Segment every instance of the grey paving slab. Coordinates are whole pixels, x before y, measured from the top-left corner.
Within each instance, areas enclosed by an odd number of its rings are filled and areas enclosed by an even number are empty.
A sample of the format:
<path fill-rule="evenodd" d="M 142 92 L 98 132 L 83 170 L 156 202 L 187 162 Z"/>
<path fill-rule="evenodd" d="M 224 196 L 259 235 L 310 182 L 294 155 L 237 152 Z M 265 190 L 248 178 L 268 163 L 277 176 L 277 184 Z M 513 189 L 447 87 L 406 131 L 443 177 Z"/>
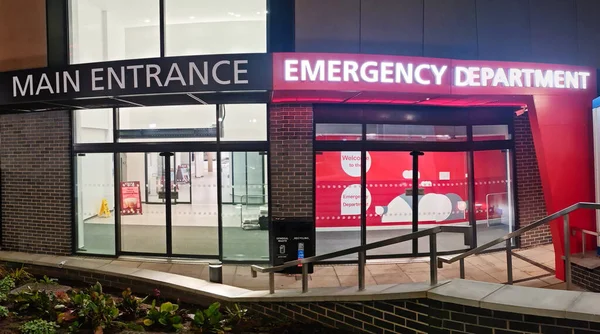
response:
<path fill-rule="evenodd" d="M 502 288 L 505 285 L 499 284 L 465 280 L 453 280 L 448 283 L 431 289 L 427 293 L 427 297 L 436 300 L 452 303 L 476 307 L 480 307 L 480 301 L 494 292 Z"/>
<path fill-rule="evenodd" d="M 596 293 L 586 292 L 582 292 L 578 299 L 573 302 L 568 308 L 566 312 L 566 317 L 571 319 L 596 322 L 600 322 L 600 294 Z"/>
<path fill-rule="evenodd" d="M 26 253 L 14 252 L 9 252 L 3 251 L 1 252 L 0 253 L 0 259 L 4 261 L 13 262 L 18 262 L 31 263 L 35 262 L 44 257 L 47 257 L 47 255 L 37 254 Z"/>
<path fill-rule="evenodd" d="M 69 259 L 64 263 L 63 268 L 70 269 L 96 269 L 111 263 L 111 260 L 86 259 L 82 259 L 72 258 L 74 259 Z"/>
<path fill-rule="evenodd" d="M 524 287 L 518 286 L 504 286 L 483 299 L 480 304 L 482 308 L 497 310 L 508 312 L 560 318 L 566 318 L 566 311 L 570 306 L 581 294 L 581 292 L 554 290 Z"/>
<path fill-rule="evenodd" d="M 429 282 L 407 283 L 397 284 L 387 289 L 383 290 L 377 299 L 406 299 L 425 298 L 429 290 L 445 286 L 452 281 L 439 281 L 437 285 L 432 286 Z"/>
<path fill-rule="evenodd" d="M 116 265 L 111 263 L 98 268 L 94 269 L 95 271 L 109 273 L 113 275 L 118 275 L 122 277 L 124 277 L 133 273 L 134 272 L 140 270 L 137 268 L 128 267 Z"/>

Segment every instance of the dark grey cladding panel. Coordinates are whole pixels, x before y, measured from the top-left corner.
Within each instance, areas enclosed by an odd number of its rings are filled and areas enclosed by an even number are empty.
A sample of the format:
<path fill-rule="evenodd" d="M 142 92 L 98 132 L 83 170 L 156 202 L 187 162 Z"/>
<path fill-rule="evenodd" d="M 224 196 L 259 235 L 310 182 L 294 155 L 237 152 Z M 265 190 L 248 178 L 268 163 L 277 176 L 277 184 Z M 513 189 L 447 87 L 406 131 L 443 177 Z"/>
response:
<path fill-rule="evenodd" d="M 476 11 L 475 0 L 425 0 L 424 13 L 424 56 L 431 57 L 451 58 L 458 59 L 477 59 L 477 34 Z"/>
<path fill-rule="evenodd" d="M 592 0 L 576 0 L 577 8 L 578 42 L 579 64 L 600 68 L 600 21 L 599 17 L 600 13 L 600 1 Z"/>
<path fill-rule="evenodd" d="M 296 47 L 296 52 L 324 52 L 359 53 L 360 17 L 360 0 L 300 0 L 296 2 L 296 25 L 295 29 Z"/>
<path fill-rule="evenodd" d="M 476 6 L 477 14 L 478 59 L 509 61 L 533 61 L 531 53 L 531 34 L 529 13 L 529 2 L 521 0 L 477 0 Z"/>
<path fill-rule="evenodd" d="M 557 0 L 530 0 L 531 32 L 531 41 L 532 57 L 537 62 L 571 64 L 578 64 L 577 39 L 577 13 L 575 1 Z"/>
<path fill-rule="evenodd" d="M 361 30 L 360 39 L 361 53 L 402 55 L 411 56 L 423 56 L 423 0 L 361 0 Z"/>

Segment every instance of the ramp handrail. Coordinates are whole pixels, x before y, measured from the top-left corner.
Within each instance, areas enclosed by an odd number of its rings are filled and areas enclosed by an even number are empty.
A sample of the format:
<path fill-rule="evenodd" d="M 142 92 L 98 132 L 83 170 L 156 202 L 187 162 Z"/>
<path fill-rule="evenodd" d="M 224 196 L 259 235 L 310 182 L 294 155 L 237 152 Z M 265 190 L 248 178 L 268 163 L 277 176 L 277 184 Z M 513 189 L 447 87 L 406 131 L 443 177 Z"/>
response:
<path fill-rule="evenodd" d="M 518 237 L 527 232 L 562 217 L 563 219 L 564 243 L 565 255 L 564 253 L 565 267 L 565 280 L 568 291 L 571 287 L 572 283 L 571 276 L 571 266 L 570 241 L 571 229 L 569 225 L 569 214 L 580 209 L 587 209 L 600 210 L 600 203 L 584 202 L 579 202 L 545 217 L 495 240 L 489 242 L 483 245 L 479 246 L 461 254 L 448 259 L 438 258 L 438 267 L 441 268 L 443 263 L 453 263 L 457 261 L 461 261 L 461 267 L 464 266 L 464 259 L 472 255 L 478 254 L 490 248 L 503 242 L 506 243 L 505 249 L 507 258 L 507 268 L 508 284 L 512 284 L 513 280 L 512 273 L 512 263 L 511 240 L 513 238 Z M 461 278 L 464 278 L 464 270 L 461 270 Z"/>
<path fill-rule="evenodd" d="M 367 244 L 325 254 L 287 262 L 278 266 L 268 267 L 263 267 L 256 265 L 251 266 L 252 277 L 256 277 L 258 272 L 269 274 L 269 285 L 270 293 L 273 294 L 275 286 L 274 279 L 274 274 L 286 268 L 302 265 L 302 292 L 308 292 L 308 268 L 307 264 L 312 264 L 331 259 L 351 254 L 358 253 L 358 282 L 360 292 L 365 289 L 365 277 L 366 251 L 421 238 L 429 236 L 430 241 L 430 280 L 432 285 L 437 285 L 437 239 L 436 237 L 438 233 L 463 233 L 466 241 L 470 239 L 470 234 L 472 230 L 470 226 L 442 226 L 444 225 L 419 231 L 396 237 L 390 238 Z"/>
<path fill-rule="evenodd" d="M 507 284 L 513 284 L 512 265 L 512 247 L 511 240 L 525 233 L 562 217 L 563 218 L 564 242 L 565 279 L 567 290 L 571 289 L 572 281 L 571 276 L 570 231 L 581 231 L 583 239 L 585 234 L 598 235 L 598 233 L 577 228 L 571 229 L 569 225 L 569 214 L 580 209 L 600 210 L 600 203 L 580 202 L 547 216 L 501 237 L 453 257 L 449 258 L 437 257 L 437 234 L 445 232 L 452 233 L 463 233 L 466 241 L 470 238 L 471 226 L 440 226 L 416 232 L 330 253 L 287 262 L 281 265 L 266 268 L 255 265 L 251 266 L 252 276 L 256 277 L 258 272 L 269 274 L 269 283 L 270 293 L 274 294 L 274 273 L 287 268 L 302 265 L 302 293 L 308 292 L 308 264 L 315 263 L 342 256 L 358 253 L 358 285 L 359 291 L 365 290 L 365 282 L 366 251 L 428 236 L 430 240 L 430 285 L 437 285 L 437 269 L 443 267 L 443 263 L 451 264 L 459 260 L 460 266 L 460 278 L 465 279 L 465 267 L 464 262 L 467 257 L 481 253 L 496 245 L 504 242 L 507 259 Z M 583 245 L 583 253 L 585 253 L 585 239 Z"/>

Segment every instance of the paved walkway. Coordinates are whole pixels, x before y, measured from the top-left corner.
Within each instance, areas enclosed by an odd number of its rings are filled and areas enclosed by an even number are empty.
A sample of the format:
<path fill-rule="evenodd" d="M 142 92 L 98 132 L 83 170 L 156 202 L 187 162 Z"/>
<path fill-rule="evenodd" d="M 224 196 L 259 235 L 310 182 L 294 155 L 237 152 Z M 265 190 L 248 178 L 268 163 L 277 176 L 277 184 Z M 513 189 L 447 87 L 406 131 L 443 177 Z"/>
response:
<path fill-rule="evenodd" d="M 564 289 L 564 283 L 554 277 L 554 253 L 552 244 L 528 249 L 514 251 L 519 255 L 530 261 L 525 261 L 513 255 L 513 277 L 515 285 L 559 289 Z M 376 285 L 421 282 L 429 282 L 429 264 L 427 259 L 406 259 L 393 262 L 367 263 L 366 285 Z M 501 251 L 467 258 L 465 265 L 466 279 L 494 283 L 506 283 L 507 278 L 506 265 L 506 252 Z M 157 261 L 123 258 L 118 260 L 96 259 L 91 261 L 103 261 L 117 265 L 173 273 L 208 280 L 208 269 L 206 263 L 173 261 Z M 321 265 L 315 267 L 315 272 L 310 276 L 309 287 L 348 287 L 357 285 L 357 274 L 358 270 L 356 265 Z M 223 283 L 252 290 L 261 290 L 268 289 L 268 274 L 259 274 L 257 278 L 251 278 L 250 265 L 223 265 Z M 300 275 L 276 275 L 276 289 L 301 289 Z M 458 262 L 438 270 L 438 280 L 459 278 L 459 267 Z"/>

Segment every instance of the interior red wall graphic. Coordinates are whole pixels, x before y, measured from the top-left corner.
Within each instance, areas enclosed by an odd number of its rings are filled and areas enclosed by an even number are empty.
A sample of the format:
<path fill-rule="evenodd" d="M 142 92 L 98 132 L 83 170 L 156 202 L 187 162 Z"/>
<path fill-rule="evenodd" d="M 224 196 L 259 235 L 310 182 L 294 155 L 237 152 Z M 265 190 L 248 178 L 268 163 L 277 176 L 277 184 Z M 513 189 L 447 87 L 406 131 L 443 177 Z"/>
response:
<path fill-rule="evenodd" d="M 419 186 L 424 189 L 425 196 L 421 197 L 419 218 L 420 224 L 436 224 L 465 223 L 468 219 L 468 212 L 466 203 L 468 199 L 467 154 L 463 152 L 426 152 L 419 160 Z M 361 207 L 360 187 L 361 157 L 360 152 L 322 152 L 316 155 L 316 228 L 348 228 L 360 226 L 360 211 Z M 407 152 L 367 152 L 367 225 L 381 227 L 386 226 L 409 227 L 412 218 L 411 197 L 405 195 L 406 190 L 412 188 L 412 156 Z M 475 194 L 476 216 L 478 220 L 496 219 L 509 211 L 508 190 L 507 153 L 499 150 L 475 152 Z"/>

